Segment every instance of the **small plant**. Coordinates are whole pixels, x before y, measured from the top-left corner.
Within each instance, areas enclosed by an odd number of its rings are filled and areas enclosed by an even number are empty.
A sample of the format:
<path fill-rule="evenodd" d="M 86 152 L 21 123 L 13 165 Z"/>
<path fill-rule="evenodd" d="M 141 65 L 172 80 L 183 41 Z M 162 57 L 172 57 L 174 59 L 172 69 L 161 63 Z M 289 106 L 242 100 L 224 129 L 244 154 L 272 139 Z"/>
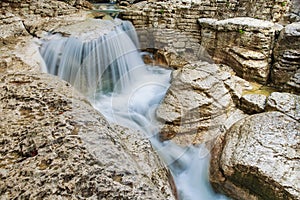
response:
<path fill-rule="evenodd" d="M 287 2 L 282 2 L 281 4 L 283 7 L 287 5 Z"/>
<path fill-rule="evenodd" d="M 239 33 L 242 34 L 246 33 L 245 32 L 245 30 L 241 29 L 239 29 Z"/>
<path fill-rule="evenodd" d="M 166 10 L 162 9 L 158 12 L 162 15 L 166 12 L 164 11 Z"/>
<path fill-rule="evenodd" d="M 226 2 L 226 7 L 228 8 L 230 5 L 229 1 Z"/>

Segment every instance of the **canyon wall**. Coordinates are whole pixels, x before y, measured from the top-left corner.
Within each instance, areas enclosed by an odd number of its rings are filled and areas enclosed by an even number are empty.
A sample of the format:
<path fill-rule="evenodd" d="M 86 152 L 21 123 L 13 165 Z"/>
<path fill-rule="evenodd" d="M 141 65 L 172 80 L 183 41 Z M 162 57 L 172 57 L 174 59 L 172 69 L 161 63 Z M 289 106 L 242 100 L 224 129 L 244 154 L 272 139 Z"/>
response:
<path fill-rule="evenodd" d="M 278 44 L 276 43 L 281 31 L 286 33 L 285 25 L 298 20 L 299 8 L 298 2 L 294 1 L 233 1 L 144 1 L 125 7 L 126 11 L 120 14 L 123 19 L 132 21 L 139 33 L 141 44 L 141 49 L 162 49 L 166 51 L 170 51 L 182 56 L 186 60 L 204 60 L 219 63 L 224 63 L 232 67 L 239 76 L 250 81 L 254 81 L 263 84 L 271 84 L 281 90 L 297 93 L 300 84 L 298 79 L 297 70 L 300 62 L 298 58 L 298 40 L 299 36 L 293 36 L 295 41 L 293 54 L 295 58 L 283 67 L 275 63 L 280 63 L 284 57 L 283 53 L 290 47 L 284 44 L 289 40 L 285 33 L 281 33 Z M 284 81 L 274 80 L 283 75 L 284 73 Z M 298 30 L 299 24 L 293 24 L 294 30 Z M 212 58 L 207 58 L 207 51 Z"/>
<path fill-rule="evenodd" d="M 4 11 L 22 15 L 35 14 L 41 15 L 43 17 L 52 17 L 62 15 L 70 14 L 75 12 L 80 8 L 90 8 L 91 6 L 87 1 L 79 0 L 72 0 L 58 1 L 44 0 L 40 1 L 32 0 L 2 0 L 0 4 L 2 9 L 1 8 L 2 12 Z"/>

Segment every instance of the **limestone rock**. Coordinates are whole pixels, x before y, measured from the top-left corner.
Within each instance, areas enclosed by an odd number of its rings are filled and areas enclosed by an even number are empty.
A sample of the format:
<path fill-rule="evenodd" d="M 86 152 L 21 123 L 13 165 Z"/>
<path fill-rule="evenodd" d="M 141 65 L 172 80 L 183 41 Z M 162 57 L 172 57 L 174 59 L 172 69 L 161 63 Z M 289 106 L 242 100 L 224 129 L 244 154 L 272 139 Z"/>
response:
<path fill-rule="evenodd" d="M 283 113 L 295 119 L 296 120 L 300 121 L 300 96 L 288 93 L 273 92 L 268 98 L 266 108 L 267 111 L 278 111 Z"/>
<path fill-rule="evenodd" d="M 181 145 L 198 144 L 198 143 L 207 142 L 213 139 L 219 134 L 231 126 L 234 120 L 238 120 L 244 117 L 243 112 L 236 112 L 235 108 L 230 95 L 223 82 L 225 80 L 230 79 L 230 74 L 226 72 L 220 71 L 217 65 L 210 64 L 205 62 L 196 62 L 198 63 L 189 64 L 180 69 L 173 71 L 172 77 L 173 76 L 171 85 L 162 103 L 158 108 L 156 113 L 159 120 L 164 123 L 160 135 L 163 140 L 170 139 Z M 231 113 L 234 117 L 230 119 Z"/>
<path fill-rule="evenodd" d="M 299 1 L 295 0 L 292 0 L 292 3 L 290 12 L 300 17 L 300 5 Z"/>
<path fill-rule="evenodd" d="M 44 62 L 39 52 L 39 44 L 38 40 L 30 36 L 25 36 L 27 37 L 19 37 L 12 40 L 9 40 L 13 43 L 3 46 L 0 50 L 0 72 L 4 73 L 5 72 L 10 72 L 33 71 L 42 71 L 45 69 L 44 64 Z"/>
<path fill-rule="evenodd" d="M 44 1 L 36 0 L 32 0 L 24 2 L 25 1 L 19 0 L 2 0 L 1 3 L 1 10 L 4 12 L 8 12 L 23 16 L 30 15 L 35 14 L 33 15 L 38 15 L 42 17 L 54 17 L 62 15 L 66 15 L 78 12 L 78 8 L 82 9 L 82 8 L 86 7 L 90 8 L 91 6 L 89 3 L 83 0 L 65 0 L 65 2 L 61 1 L 43 0 Z"/>
<path fill-rule="evenodd" d="M 286 26 L 281 32 L 277 43 L 274 50 L 274 59 L 275 61 L 272 69 L 271 76 L 272 83 L 276 86 L 281 88 L 287 91 L 293 91 L 299 94 L 300 81 L 298 80 L 293 81 L 291 79 L 297 72 L 300 68 L 300 28 L 300 22 L 296 22 L 298 23 L 293 23 Z M 286 84 L 290 80 L 294 82 L 294 86 L 292 83 Z"/>
<path fill-rule="evenodd" d="M 179 55 L 175 52 L 164 50 L 147 49 L 147 51 L 151 54 L 145 54 L 143 57 L 145 63 L 157 66 L 159 66 L 167 68 L 171 68 L 176 69 L 181 68 L 188 63 L 187 59 L 184 57 Z"/>
<path fill-rule="evenodd" d="M 294 93 L 299 94 L 300 88 L 300 70 L 299 68 L 296 72 L 290 79 L 286 84 L 285 87 L 284 85 L 285 90 L 290 91 Z"/>
<path fill-rule="evenodd" d="M 247 113 L 250 114 L 263 112 L 265 108 L 267 98 L 265 95 L 259 94 L 245 94 L 247 95 L 243 95 L 240 100 L 240 108 Z"/>
<path fill-rule="evenodd" d="M 247 17 L 238 17 L 223 20 L 219 20 L 203 18 L 199 19 L 199 21 L 201 28 L 201 44 L 208 52 L 217 63 L 222 63 L 230 66 L 233 68 L 237 75 L 245 79 L 255 81 L 262 83 L 266 83 L 268 79 L 271 60 L 272 49 L 274 45 L 276 32 L 283 27 L 270 22 Z"/>
<path fill-rule="evenodd" d="M 2 74 L 0 78 L 0 112 L 0 137 L 1 149 L 0 164 L 1 168 L 0 173 L 1 178 L 0 185 L 0 196 L 5 199 L 23 198 L 30 199 L 56 199 L 60 198 L 73 199 L 174 199 L 168 181 L 168 173 L 151 147 L 150 143 L 139 132 L 133 137 L 134 131 L 109 125 L 101 114 L 93 109 L 91 105 L 77 92 L 72 89 L 69 84 L 50 75 L 45 74 L 24 72 L 25 73 L 12 73 Z"/>
<path fill-rule="evenodd" d="M 224 193 L 233 198 L 241 200 L 258 199 L 272 199 L 276 200 L 281 199 L 299 199 L 300 193 L 300 168 L 299 164 L 300 124 L 295 120 L 279 112 L 268 112 L 252 115 L 241 120 L 231 127 L 229 131 L 221 137 L 219 137 L 212 151 L 210 170 L 210 180 L 215 190 Z"/>
<path fill-rule="evenodd" d="M 250 90 L 253 88 L 251 84 L 247 81 L 237 76 L 233 75 L 231 75 L 231 78 L 224 81 L 224 83 L 226 87 L 229 91 L 233 100 L 234 104 L 239 107 L 240 105 L 240 100 L 242 96 L 244 91 L 249 90 Z"/>
<path fill-rule="evenodd" d="M 0 16 L 0 47 L 2 46 L 1 43 L 6 39 L 12 39 L 10 38 L 21 36 L 28 35 L 28 34 L 22 22 L 22 19 L 18 17 L 11 13 L 5 12 L 7 13 L 1 13 Z"/>

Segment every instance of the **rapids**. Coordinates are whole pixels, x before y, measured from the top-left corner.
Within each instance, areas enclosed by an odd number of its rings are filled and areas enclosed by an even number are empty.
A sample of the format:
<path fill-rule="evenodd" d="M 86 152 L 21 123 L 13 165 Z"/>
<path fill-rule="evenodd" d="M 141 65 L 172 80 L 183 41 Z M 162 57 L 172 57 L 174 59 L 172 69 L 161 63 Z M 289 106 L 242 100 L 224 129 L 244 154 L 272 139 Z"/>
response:
<path fill-rule="evenodd" d="M 174 178 L 180 199 L 187 200 L 206 200 L 227 199 L 226 197 L 214 193 L 208 181 L 208 176 L 209 152 L 204 145 L 184 147 L 178 146 L 170 141 L 160 142 L 158 137 L 159 129 L 159 123 L 155 117 L 155 110 L 164 97 L 170 85 L 171 70 L 145 65 L 138 50 L 138 40 L 137 35 L 133 26 L 130 22 L 123 21 L 108 34 L 101 35 L 98 39 L 88 40 L 84 40 L 79 37 L 64 37 L 61 35 L 50 35 L 48 39 L 44 41 L 40 51 L 47 67 L 47 72 L 56 75 L 69 82 L 86 96 L 97 110 L 98 110 L 111 122 L 142 131 L 149 140 L 164 162 L 169 168 Z"/>

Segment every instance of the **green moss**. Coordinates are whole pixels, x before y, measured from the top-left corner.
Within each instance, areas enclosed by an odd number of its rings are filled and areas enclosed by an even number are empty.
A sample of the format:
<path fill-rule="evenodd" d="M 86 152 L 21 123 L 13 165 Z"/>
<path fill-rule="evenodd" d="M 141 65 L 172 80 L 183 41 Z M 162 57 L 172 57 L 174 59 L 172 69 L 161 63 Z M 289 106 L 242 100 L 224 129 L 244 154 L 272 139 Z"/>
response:
<path fill-rule="evenodd" d="M 239 29 L 239 33 L 242 34 L 246 33 L 245 32 L 245 30 L 241 29 Z"/>
<path fill-rule="evenodd" d="M 282 2 L 281 4 L 283 7 L 287 5 L 287 2 Z"/>
<path fill-rule="evenodd" d="M 162 15 L 166 12 L 164 11 L 166 10 L 162 9 L 158 12 Z"/>

